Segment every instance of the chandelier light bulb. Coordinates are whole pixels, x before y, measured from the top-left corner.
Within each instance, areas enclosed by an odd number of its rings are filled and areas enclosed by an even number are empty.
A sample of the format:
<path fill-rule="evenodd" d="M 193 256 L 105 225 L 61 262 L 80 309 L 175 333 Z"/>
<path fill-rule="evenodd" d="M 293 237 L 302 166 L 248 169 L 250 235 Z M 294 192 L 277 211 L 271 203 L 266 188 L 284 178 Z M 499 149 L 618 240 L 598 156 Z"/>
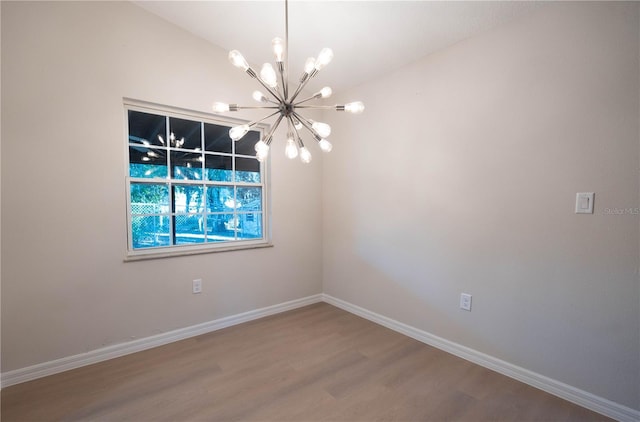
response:
<path fill-rule="evenodd" d="M 319 146 L 323 152 L 330 152 L 332 149 L 332 144 L 327 140 L 323 138 L 319 142 Z"/>
<path fill-rule="evenodd" d="M 237 50 L 233 50 L 229 53 L 228 57 L 230 61 L 233 65 L 246 71 L 250 68 L 247 62 L 240 52 Z"/>
<path fill-rule="evenodd" d="M 257 152 L 256 153 L 256 158 L 259 162 L 263 162 L 267 159 L 269 151 L 268 149 L 264 149 Z"/>
<path fill-rule="evenodd" d="M 223 112 L 227 112 L 230 110 L 229 105 L 229 104 L 219 102 L 215 102 L 213 105 L 213 111 L 216 112 L 222 113 Z"/>
<path fill-rule="evenodd" d="M 269 147 L 263 140 L 259 140 L 255 145 L 254 148 L 256 152 L 258 152 L 266 150 L 268 151 Z"/>
<path fill-rule="evenodd" d="M 298 155 L 298 148 L 293 139 L 287 139 L 287 144 L 285 148 L 285 154 L 287 158 L 291 159 L 295 159 Z"/>
<path fill-rule="evenodd" d="M 332 89 L 329 87 L 323 87 L 319 92 L 321 98 L 327 98 L 331 96 L 332 94 Z"/>
<path fill-rule="evenodd" d="M 285 49 L 284 42 L 281 38 L 277 37 L 272 40 L 272 43 L 273 51 L 276 57 L 276 61 L 279 62 L 283 62 L 284 50 Z"/>
<path fill-rule="evenodd" d="M 319 71 L 320 70 L 330 63 L 333 57 L 333 51 L 329 48 L 323 48 L 319 54 L 315 62 L 315 69 Z"/>
<path fill-rule="evenodd" d="M 363 112 L 365 107 L 363 103 L 359 101 L 355 102 L 351 103 L 345 104 L 344 109 L 346 111 L 355 114 L 359 114 Z"/>
<path fill-rule="evenodd" d="M 299 152 L 301 161 L 306 164 L 311 162 L 312 158 L 311 154 L 307 149 L 306 147 L 302 147 Z"/>
<path fill-rule="evenodd" d="M 307 74 L 309 74 L 314 70 L 315 66 L 315 59 L 314 57 L 310 57 L 306 59 L 304 67 L 304 72 Z"/>
<path fill-rule="evenodd" d="M 312 129 L 322 138 L 324 138 L 330 136 L 331 132 L 331 128 L 328 124 L 320 122 L 312 122 Z"/>
<path fill-rule="evenodd" d="M 237 141 L 241 139 L 249 130 L 249 125 L 246 124 L 242 125 L 233 127 L 229 130 L 229 134 L 230 138 L 234 141 Z"/>
<path fill-rule="evenodd" d="M 266 103 L 268 100 L 268 99 L 262 92 L 258 91 L 254 91 L 252 95 L 253 99 L 258 102 Z"/>
<path fill-rule="evenodd" d="M 260 77 L 266 84 L 272 88 L 275 88 L 277 85 L 277 76 L 275 71 L 273 67 L 270 63 L 264 63 L 261 69 L 260 73 Z"/>
<path fill-rule="evenodd" d="M 259 162 L 263 162 L 268 156 L 269 150 L 269 145 L 268 145 L 263 141 L 261 140 L 256 143 L 254 148 L 256 152 L 256 157 Z"/>

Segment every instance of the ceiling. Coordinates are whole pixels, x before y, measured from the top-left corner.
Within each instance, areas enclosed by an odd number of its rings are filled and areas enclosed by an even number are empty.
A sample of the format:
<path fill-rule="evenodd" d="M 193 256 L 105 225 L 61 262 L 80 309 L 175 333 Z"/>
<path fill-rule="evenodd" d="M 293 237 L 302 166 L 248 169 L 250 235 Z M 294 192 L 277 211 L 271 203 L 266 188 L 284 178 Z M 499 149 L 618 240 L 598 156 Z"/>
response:
<path fill-rule="evenodd" d="M 316 90 L 328 84 L 335 92 L 347 89 L 390 72 L 429 54 L 456 43 L 477 33 L 507 22 L 542 6 L 542 2 L 490 1 L 341 1 L 317 0 L 313 1 L 291 0 L 289 4 L 289 49 L 291 80 L 297 80 L 307 57 L 316 56 L 323 47 L 332 47 L 335 59 L 309 85 Z M 271 49 L 271 39 L 277 36 L 285 38 L 285 1 L 135 1 L 139 6 L 226 50 L 238 49 L 255 69 L 259 69 L 261 63 L 274 61 Z"/>

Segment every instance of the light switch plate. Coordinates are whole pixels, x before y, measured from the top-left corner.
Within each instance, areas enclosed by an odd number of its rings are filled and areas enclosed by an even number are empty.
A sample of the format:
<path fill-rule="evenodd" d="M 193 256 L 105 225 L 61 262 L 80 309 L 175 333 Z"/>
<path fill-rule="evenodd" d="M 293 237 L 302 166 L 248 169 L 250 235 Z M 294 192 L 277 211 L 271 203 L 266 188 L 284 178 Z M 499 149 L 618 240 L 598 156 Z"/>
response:
<path fill-rule="evenodd" d="M 460 308 L 464 310 L 471 311 L 472 295 L 470 294 L 465 293 L 461 293 L 460 298 Z"/>
<path fill-rule="evenodd" d="M 578 214 L 582 213 L 585 214 L 593 214 L 594 192 L 585 192 L 581 193 L 576 193 L 576 200 L 575 213 Z"/>

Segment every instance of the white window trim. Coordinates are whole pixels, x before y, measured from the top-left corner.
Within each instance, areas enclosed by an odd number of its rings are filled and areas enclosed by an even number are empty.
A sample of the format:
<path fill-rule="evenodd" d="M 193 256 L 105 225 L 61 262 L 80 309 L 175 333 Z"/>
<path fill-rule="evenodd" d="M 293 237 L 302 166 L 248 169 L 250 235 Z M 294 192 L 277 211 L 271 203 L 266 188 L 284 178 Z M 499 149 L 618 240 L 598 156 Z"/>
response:
<path fill-rule="evenodd" d="M 248 123 L 246 120 L 195 111 L 128 98 L 123 98 L 124 128 L 125 186 L 126 203 L 127 239 L 124 262 L 152 259 L 157 259 L 200 254 L 234 251 L 269 247 L 273 246 L 271 238 L 270 158 L 261 163 L 262 207 L 262 217 L 263 239 L 236 240 L 227 242 L 217 242 L 189 245 L 178 245 L 140 249 L 133 249 L 131 202 L 130 190 L 132 181 L 129 175 L 129 148 L 128 111 L 132 110 L 189 120 L 194 120 L 223 126 L 227 126 Z M 270 127 L 265 124 L 257 124 L 252 129 L 263 133 Z M 164 179 L 146 179 L 147 182 L 158 181 L 167 181 Z M 199 185 L 204 183 L 184 180 L 179 183 L 189 183 L 193 182 Z M 242 186 L 242 182 L 234 182 L 234 186 Z M 219 182 L 220 185 L 228 185 L 228 182 Z M 208 184 L 219 184 L 216 182 L 208 182 Z"/>

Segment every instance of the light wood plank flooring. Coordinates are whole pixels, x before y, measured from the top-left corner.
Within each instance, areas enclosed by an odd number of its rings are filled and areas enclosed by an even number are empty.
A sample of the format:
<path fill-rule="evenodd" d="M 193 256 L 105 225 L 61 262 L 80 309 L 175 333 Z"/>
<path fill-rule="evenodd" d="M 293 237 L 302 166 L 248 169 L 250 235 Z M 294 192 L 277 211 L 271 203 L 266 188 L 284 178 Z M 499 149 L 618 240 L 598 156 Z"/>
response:
<path fill-rule="evenodd" d="M 309 306 L 142 352 L 6 388 L 1 391 L 1 417 L 4 422 L 23 421 L 129 420 L 134 421 L 495 421 L 583 421 L 609 420 L 600 415 L 414 340 L 324 303 Z"/>

